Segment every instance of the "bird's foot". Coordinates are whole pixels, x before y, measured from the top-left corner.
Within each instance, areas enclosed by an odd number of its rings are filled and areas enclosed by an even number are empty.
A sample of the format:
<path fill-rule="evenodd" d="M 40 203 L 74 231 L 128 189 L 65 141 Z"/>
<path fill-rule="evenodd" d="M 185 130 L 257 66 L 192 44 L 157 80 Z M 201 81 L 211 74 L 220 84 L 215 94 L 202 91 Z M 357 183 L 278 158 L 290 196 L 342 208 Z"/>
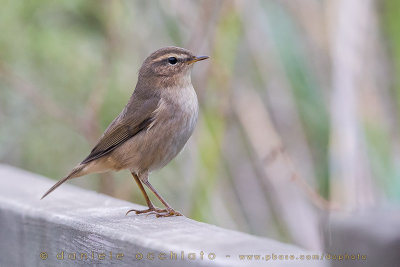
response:
<path fill-rule="evenodd" d="M 147 215 L 154 214 L 156 214 L 156 217 L 165 217 L 178 216 L 182 216 L 182 214 L 172 209 L 162 209 L 155 207 L 150 207 L 147 209 L 143 210 L 139 210 L 133 209 L 129 210 L 126 214 L 127 216 L 130 212 L 134 212 L 137 214 L 143 214 L 147 213 Z"/>
<path fill-rule="evenodd" d="M 157 212 L 156 217 L 164 217 L 179 216 L 184 216 L 181 213 L 176 211 L 172 209 L 169 209 L 165 210 L 165 212 L 158 213 Z"/>
<path fill-rule="evenodd" d="M 127 215 L 131 212 L 135 212 L 137 214 L 141 214 L 150 213 L 148 214 L 156 213 L 156 214 L 168 212 L 167 211 L 166 209 L 162 209 L 155 207 L 149 207 L 149 208 L 144 210 L 140 210 L 132 209 L 127 211 L 126 215 Z"/>

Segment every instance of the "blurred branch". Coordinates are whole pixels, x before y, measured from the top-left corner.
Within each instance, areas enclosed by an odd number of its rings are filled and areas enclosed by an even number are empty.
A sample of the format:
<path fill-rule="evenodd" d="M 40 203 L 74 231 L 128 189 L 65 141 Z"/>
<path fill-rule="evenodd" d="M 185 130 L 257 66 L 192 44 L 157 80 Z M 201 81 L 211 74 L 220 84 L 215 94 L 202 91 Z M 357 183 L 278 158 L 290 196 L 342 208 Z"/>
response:
<path fill-rule="evenodd" d="M 256 22 L 259 16 L 247 14 L 246 9 L 242 9 L 244 16 L 244 21 L 246 28 L 251 30 L 246 31 L 246 38 L 249 45 L 251 47 L 250 52 L 255 63 L 258 69 L 262 69 L 265 73 L 269 73 L 268 80 L 264 75 L 260 77 L 265 85 L 268 87 L 267 93 L 270 100 L 271 109 L 275 111 L 276 123 L 282 123 L 290 126 L 290 129 L 284 129 L 280 132 L 290 132 L 285 140 L 299 147 L 294 148 L 295 154 L 301 156 L 302 168 L 304 168 L 304 164 L 310 165 L 310 171 L 306 171 L 307 175 L 312 175 L 312 179 L 306 179 L 313 182 L 315 178 L 312 170 L 314 169 L 309 150 L 302 125 L 298 116 L 298 112 L 295 107 L 294 101 L 289 89 L 290 85 L 286 78 L 280 71 L 283 67 L 272 51 L 270 40 L 266 39 L 263 34 L 259 34 L 262 29 L 260 28 L 261 22 Z M 308 196 L 314 205 L 324 210 L 329 210 L 336 206 L 325 199 L 302 178 L 303 176 L 298 174 L 292 161 L 281 145 L 270 151 L 264 159 L 264 164 L 270 164 L 279 157 L 283 157 L 292 172 L 292 177 L 300 186 Z M 275 86 L 278 89 L 274 90 Z"/>
<path fill-rule="evenodd" d="M 255 92 L 249 90 L 244 93 L 241 91 L 237 90 L 234 99 L 233 106 L 236 114 L 239 119 L 257 157 L 261 162 L 267 160 L 268 164 L 263 164 L 262 169 L 265 175 L 264 181 L 266 188 L 271 188 L 270 194 L 273 195 L 272 199 L 276 202 L 275 209 L 285 223 L 293 239 L 296 243 L 308 248 L 316 249 L 320 249 L 320 238 L 317 230 L 318 220 L 315 212 L 292 182 L 293 172 L 287 168 L 287 162 L 281 157 L 277 157 L 281 152 L 283 146 L 279 137 L 274 128 L 269 115 L 263 104 Z M 240 84 L 236 85 L 240 88 Z"/>
<path fill-rule="evenodd" d="M 366 154 L 366 150 L 359 113 L 362 86 L 361 82 L 364 78 L 364 61 L 367 56 L 365 46 L 368 41 L 371 12 L 374 0 L 341 0 L 335 1 L 332 7 L 333 12 L 331 24 L 332 46 L 332 63 L 333 67 L 332 74 L 333 89 L 331 103 L 331 132 L 330 149 L 331 195 L 332 200 L 341 204 L 343 208 L 351 210 L 367 205 L 374 201 L 370 169 Z"/>

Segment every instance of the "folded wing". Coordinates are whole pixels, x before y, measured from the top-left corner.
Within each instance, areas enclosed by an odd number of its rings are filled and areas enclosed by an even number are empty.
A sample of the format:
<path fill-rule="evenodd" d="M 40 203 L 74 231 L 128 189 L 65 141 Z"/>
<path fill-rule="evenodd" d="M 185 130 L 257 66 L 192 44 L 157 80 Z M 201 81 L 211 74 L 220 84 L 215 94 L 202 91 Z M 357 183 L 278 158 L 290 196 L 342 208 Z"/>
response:
<path fill-rule="evenodd" d="M 157 109 L 159 98 L 154 96 L 146 99 L 140 99 L 133 96 L 130 102 L 121 113 L 108 127 L 89 155 L 80 164 L 85 164 L 106 155 L 122 144 L 142 131 L 147 129 L 154 119 L 154 111 Z"/>

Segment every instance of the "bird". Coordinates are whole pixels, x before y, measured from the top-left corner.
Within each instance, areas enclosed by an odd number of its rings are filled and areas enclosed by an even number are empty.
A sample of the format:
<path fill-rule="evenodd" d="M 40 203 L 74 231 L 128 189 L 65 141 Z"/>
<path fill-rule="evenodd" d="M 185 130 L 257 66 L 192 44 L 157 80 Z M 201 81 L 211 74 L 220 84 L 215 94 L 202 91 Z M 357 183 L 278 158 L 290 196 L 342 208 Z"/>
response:
<path fill-rule="evenodd" d="M 137 214 L 154 214 L 158 217 L 183 216 L 180 212 L 174 210 L 163 198 L 149 182 L 149 175 L 152 171 L 160 169 L 169 163 L 181 151 L 193 132 L 198 118 L 199 108 L 197 96 L 191 81 L 191 71 L 195 62 L 201 61 L 210 58 L 206 56 L 195 56 L 191 51 L 178 47 L 170 46 L 159 49 L 147 56 L 139 70 L 137 84 L 128 102 L 119 115 L 111 122 L 87 157 L 72 169 L 70 173 L 55 184 L 43 195 L 42 199 L 68 180 L 92 173 L 98 173 L 110 171 L 129 170 L 143 195 L 147 204 L 148 208 L 143 210 L 130 209 L 126 214 L 133 212 Z M 143 185 L 147 187 L 160 201 L 166 209 L 157 208 L 151 201 Z"/>

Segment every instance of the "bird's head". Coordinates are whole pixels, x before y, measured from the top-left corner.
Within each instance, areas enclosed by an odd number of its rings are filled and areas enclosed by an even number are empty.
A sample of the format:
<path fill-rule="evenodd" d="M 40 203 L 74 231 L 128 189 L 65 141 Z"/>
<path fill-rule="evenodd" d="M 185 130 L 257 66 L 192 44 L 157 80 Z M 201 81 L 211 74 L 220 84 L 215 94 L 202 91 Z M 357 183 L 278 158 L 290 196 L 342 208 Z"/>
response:
<path fill-rule="evenodd" d="M 160 85 L 169 87 L 172 86 L 180 86 L 181 83 L 190 82 L 190 71 L 195 62 L 207 59 L 209 56 L 194 56 L 189 50 L 177 47 L 171 47 L 162 48 L 152 53 L 143 63 L 139 72 L 139 79 L 149 84 Z"/>

